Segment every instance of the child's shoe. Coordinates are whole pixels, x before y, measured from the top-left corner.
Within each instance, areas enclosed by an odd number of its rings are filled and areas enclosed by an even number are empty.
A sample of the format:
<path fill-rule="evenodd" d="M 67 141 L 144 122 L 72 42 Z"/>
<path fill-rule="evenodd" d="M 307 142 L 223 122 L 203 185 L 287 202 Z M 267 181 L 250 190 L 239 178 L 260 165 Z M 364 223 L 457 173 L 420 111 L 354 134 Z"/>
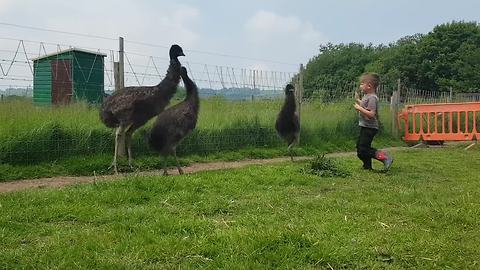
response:
<path fill-rule="evenodd" d="M 386 153 L 385 151 L 377 151 L 375 154 L 375 159 L 379 160 L 380 161 L 384 164 L 384 171 L 388 171 L 388 170 L 391 166 L 394 160 L 394 158 Z"/>
<path fill-rule="evenodd" d="M 386 160 L 382 161 L 384 165 L 384 171 L 388 171 L 392 164 L 394 160 L 394 158 L 392 156 L 388 155 Z"/>

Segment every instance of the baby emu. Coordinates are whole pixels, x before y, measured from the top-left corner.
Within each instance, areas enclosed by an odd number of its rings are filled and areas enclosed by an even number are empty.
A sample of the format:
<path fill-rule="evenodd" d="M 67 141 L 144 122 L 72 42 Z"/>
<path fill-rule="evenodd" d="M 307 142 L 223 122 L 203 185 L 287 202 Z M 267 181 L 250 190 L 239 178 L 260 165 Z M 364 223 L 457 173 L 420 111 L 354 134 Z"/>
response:
<path fill-rule="evenodd" d="M 199 109 L 199 104 L 198 89 L 194 82 L 188 77 L 186 68 L 182 66 L 180 75 L 183 80 L 187 93 L 185 99 L 181 102 L 169 108 L 157 116 L 157 118 L 150 132 L 149 138 L 148 138 L 151 148 L 160 153 L 164 158 L 164 163 L 163 167 L 164 171 L 164 175 L 168 175 L 166 164 L 167 156 L 173 154 L 176 161 L 179 174 L 184 174 L 179 164 L 176 153 L 176 147 L 180 141 L 184 138 L 195 128 L 197 121 Z"/>
<path fill-rule="evenodd" d="M 292 162 L 293 160 L 293 155 L 291 149 L 292 146 L 298 142 L 300 127 L 299 119 L 298 114 L 296 111 L 296 103 L 294 93 L 294 88 L 292 84 L 287 84 L 285 90 L 285 101 L 282 108 L 277 117 L 275 127 L 278 133 L 283 140 L 287 142 L 288 146 L 287 149 L 290 155 Z"/>

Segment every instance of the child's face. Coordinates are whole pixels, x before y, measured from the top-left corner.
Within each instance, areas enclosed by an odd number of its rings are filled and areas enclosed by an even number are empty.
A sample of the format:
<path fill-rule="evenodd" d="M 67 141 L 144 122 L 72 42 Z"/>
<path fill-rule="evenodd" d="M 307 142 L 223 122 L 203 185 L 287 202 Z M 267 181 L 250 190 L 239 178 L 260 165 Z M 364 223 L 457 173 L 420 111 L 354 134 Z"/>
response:
<path fill-rule="evenodd" d="M 368 93 L 372 93 L 374 90 L 373 86 L 370 82 L 366 80 L 362 80 L 360 83 L 360 88 L 361 88 L 363 92 Z"/>

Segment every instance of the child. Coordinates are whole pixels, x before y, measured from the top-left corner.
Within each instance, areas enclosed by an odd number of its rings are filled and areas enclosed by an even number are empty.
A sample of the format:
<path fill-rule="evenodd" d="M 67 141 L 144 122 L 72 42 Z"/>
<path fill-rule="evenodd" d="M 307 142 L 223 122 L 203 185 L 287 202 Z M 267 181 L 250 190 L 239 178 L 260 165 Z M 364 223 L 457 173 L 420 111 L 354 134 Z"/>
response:
<path fill-rule="evenodd" d="M 393 162 L 393 158 L 383 151 L 379 151 L 371 146 L 374 137 L 377 133 L 379 128 L 378 103 L 378 98 L 376 95 L 376 90 L 380 82 L 379 74 L 373 73 L 364 73 L 360 79 L 360 87 L 365 94 L 362 100 L 358 99 L 358 93 L 356 93 L 356 102 L 353 107 L 359 112 L 359 118 L 360 134 L 357 141 L 357 156 L 363 163 L 363 169 L 372 170 L 372 158 L 381 161 L 384 165 L 384 169 L 385 171 L 389 169 Z"/>

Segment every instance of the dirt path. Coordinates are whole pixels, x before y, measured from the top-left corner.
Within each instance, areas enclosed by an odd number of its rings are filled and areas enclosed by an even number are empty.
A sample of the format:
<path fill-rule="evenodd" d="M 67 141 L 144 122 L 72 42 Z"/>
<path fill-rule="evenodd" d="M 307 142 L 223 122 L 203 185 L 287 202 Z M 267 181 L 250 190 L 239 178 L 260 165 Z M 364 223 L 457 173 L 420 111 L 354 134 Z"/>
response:
<path fill-rule="evenodd" d="M 163 171 L 156 170 L 158 171 L 152 171 L 132 173 L 116 175 L 87 176 L 75 177 L 68 177 L 64 176 L 48 178 L 43 178 L 27 180 L 19 180 L 0 183 L 0 193 L 9 192 L 33 188 L 44 188 L 61 187 L 74 184 L 83 183 L 90 183 L 102 181 L 109 181 L 137 175 L 143 176 L 162 175 Z M 187 174 L 204 171 L 239 168 L 253 165 L 274 164 L 291 160 L 289 157 L 279 157 L 281 158 L 261 159 L 253 159 L 238 161 L 227 162 L 227 161 L 207 163 L 195 163 L 182 169 Z M 352 156 L 356 155 L 356 152 L 343 152 L 339 153 L 334 153 L 326 154 L 327 157 L 335 157 Z M 390 151 L 400 151 L 409 148 L 401 147 L 393 147 L 386 149 Z M 178 172 L 176 168 L 170 168 L 167 172 L 171 175 L 178 175 Z M 313 157 L 295 157 L 295 160 L 300 161 L 311 159 Z"/>

